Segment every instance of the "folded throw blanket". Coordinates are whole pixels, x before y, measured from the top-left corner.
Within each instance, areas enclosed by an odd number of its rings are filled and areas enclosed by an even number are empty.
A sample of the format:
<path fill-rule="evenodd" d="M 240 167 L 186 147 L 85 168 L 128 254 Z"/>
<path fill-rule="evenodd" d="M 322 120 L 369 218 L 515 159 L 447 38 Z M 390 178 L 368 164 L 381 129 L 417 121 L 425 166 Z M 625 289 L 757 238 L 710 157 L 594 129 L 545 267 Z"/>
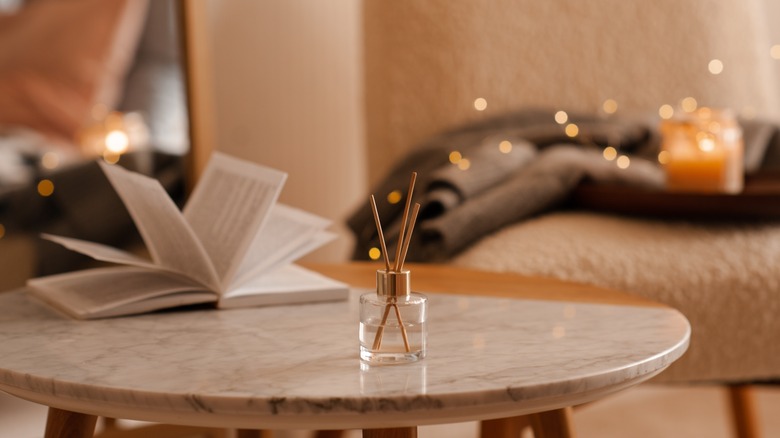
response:
<path fill-rule="evenodd" d="M 392 192 L 405 193 L 411 171 L 419 172 L 414 200 L 422 205 L 417 227 L 409 252 L 408 261 L 441 261 L 449 259 L 481 238 L 505 226 L 547 211 L 564 203 L 574 188 L 583 181 L 655 189 L 663 188 L 664 174 L 656 159 L 660 142 L 656 127 L 658 122 L 652 119 L 625 119 L 570 115 L 569 122 L 577 125 L 580 132 L 573 138 L 565 134 L 564 126 L 555 122 L 553 111 L 524 110 L 458 128 L 440 135 L 421 145 L 397 164 L 386 178 L 372 191 L 377 197 L 377 206 L 385 231 L 388 248 L 392 248 L 398 235 L 404 203 L 384 196 Z M 748 174 L 763 168 L 780 168 L 780 142 L 777 125 L 754 120 L 742 122 L 745 142 L 745 169 Z M 367 202 L 347 220 L 357 239 L 353 259 L 368 259 L 369 249 L 380 247 L 371 212 Z M 602 149 L 608 145 L 629 156 L 631 164 L 623 170 L 602 156 Z M 450 152 L 458 152 L 468 165 L 451 158 Z"/>
<path fill-rule="evenodd" d="M 621 183 L 626 185 L 649 188 L 662 188 L 664 181 L 663 171 L 657 164 L 641 158 L 635 158 L 628 169 L 620 169 L 613 163 L 604 159 L 599 151 L 583 149 L 573 145 L 564 144 L 549 147 L 533 162 L 516 172 L 514 176 L 472 198 L 438 218 L 423 220 L 419 225 L 421 237 L 417 242 L 419 246 L 417 250 L 425 260 L 440 260 L 448 258 L 495 230 L 548 209 L 564 201 L 573 188 L 586 177 L 598 182 Z"/>

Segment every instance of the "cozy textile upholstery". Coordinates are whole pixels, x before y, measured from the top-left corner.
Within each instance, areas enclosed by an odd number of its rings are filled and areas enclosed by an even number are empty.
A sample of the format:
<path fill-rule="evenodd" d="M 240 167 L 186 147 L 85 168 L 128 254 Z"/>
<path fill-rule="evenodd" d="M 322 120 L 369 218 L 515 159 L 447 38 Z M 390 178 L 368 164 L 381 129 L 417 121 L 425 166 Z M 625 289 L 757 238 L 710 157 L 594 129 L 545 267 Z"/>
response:
<path fill-rule="evenodd" d="M 690 350 L 659 377 L 656 381 L 699 382 L 730 382 L 769 380 L 780 378 L 780 343 L 773 340 L 780 331 L 780 244 L 780 227 L 775 223 L 754 223 L 706 224 L 669 220 L 665 221 L 625 217 L 586 212 L 563 212 L 543 216 L 507 227 L 484 239 L 459 255 L 453 262 L 457 265 L 496 271 L 548 276 L 623 290 L 665 303 L 682 311 L 693 326 Z"/>

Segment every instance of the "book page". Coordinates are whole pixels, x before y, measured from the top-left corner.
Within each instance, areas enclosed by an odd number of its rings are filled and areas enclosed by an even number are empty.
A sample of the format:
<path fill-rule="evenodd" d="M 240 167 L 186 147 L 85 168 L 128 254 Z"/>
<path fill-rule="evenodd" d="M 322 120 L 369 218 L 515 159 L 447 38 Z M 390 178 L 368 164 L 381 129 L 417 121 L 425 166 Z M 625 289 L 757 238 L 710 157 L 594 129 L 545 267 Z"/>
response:
<path fill-rule="evenodd" d="M 294 264 L 288 264 L 272 271 L 244 285 L 237 289 L 226 292 L 220 299 L 218 304 L 219 308 L 230 308 L 256 306 L 292 304 L 338 300 L 345 300 L 349 295 L 349 287 L 345 284 Z"/>
<path fill-rule="evenodd" d="M 178 305 L 212 302 L 217 301 L 217 294 L 183 277 L 168 273 L 135 267 L 112 267 L 85 270 L 31 279 L 27 281 L 33 295 L 76 318 L 85 319 L 152 311 Z"/>
<path fill-rule="evenodd" d="M 283 204 L 276 204 L 271 210 L 267 221 L 259 233 L 255 236 L 231 282 L 231 285 L 243 283 L 248 275 L 256 275 L 276 267 L 283 261 L 291 262 L 316 248 L 311 248 L 308 244 L 316 235 L 330 224 L 329 220 Z M 295 254 L 298 256 L 290 259 L 290 254 Z M 304 248 L 308 248 L 308 251 L 300 251 Z"/>
<path fill-rule="evenodd" d="M 274 254 L 272 258 L 249 269 L 245 274 L 235 279 L 226 290 L 231 291 L 236 288 L 240 288 L 249 283 L 257 282 L 258 280 L 262 281 L 267 272 L 276 270 L 292 263 L 306 254 L 335 239 L 337 234 L 327 231 L 319 231 L 304 241 L 299 243 L 295 246 L 286 248 L 284 252 L 280 251 Z"/>
<path fill-rule="evenodd" d="M 112 185 L 124 203 L 135 223 L 155 263 L 168 269 L 188 276 L 216 291 L 220 290 L 220 282 L 205 250 L 177 207 L 157 180 L 124 169 L 119 166 L 111 165 L 101 162 L 100 164 Z"/>
<path fill-rule="evenodd" d="M 239 266 L 247 250 L 262 226 L 271 208 L 275 204 L 286 178 L 286 173 L 220 154 L 215 152 L 211 158 L 204 172 L 184 210 L 184 216 L 203 245 L 213 264 L 221 284 L 228 284 L 230 279 Z"/>
<path fill-rule="evenodd" d="M 149 269 L 160 269 L 160 266 L 156 265 L 150 261 L 136 256 L 128 252 L 116 248 L 101 244 L 78 239 L 52 235 L 44 233 L 42 238 L 59 244 L 70 250 L 89 256 L 96 260 L 113 263 L 142 267 Z"/>

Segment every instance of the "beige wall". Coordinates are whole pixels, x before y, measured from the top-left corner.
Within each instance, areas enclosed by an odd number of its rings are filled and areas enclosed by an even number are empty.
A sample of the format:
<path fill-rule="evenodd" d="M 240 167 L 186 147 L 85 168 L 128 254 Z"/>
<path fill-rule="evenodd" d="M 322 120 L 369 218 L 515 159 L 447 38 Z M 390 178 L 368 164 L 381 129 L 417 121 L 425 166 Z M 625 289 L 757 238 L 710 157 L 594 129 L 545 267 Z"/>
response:
<path fill-rule="evenodd" d="M 361 76 L 361 6 L 359 0 L 341 0 L 334 2 L 274 0 L 254 1 L 228 0 L 207 0 L 207 6 L 210 28 L 214 113 L 216 133 L 214 141 L 218 150 L 288 172 L 289 178 L 281 196 L 281 201 L 332 219 L 341 235 L 341 239 L 308 258 L 316 260 L 334 260 L 346 258 L 351 251 L 351 235 L 340 225 L 366 193 L 365 154 L 363 146 Z"/>

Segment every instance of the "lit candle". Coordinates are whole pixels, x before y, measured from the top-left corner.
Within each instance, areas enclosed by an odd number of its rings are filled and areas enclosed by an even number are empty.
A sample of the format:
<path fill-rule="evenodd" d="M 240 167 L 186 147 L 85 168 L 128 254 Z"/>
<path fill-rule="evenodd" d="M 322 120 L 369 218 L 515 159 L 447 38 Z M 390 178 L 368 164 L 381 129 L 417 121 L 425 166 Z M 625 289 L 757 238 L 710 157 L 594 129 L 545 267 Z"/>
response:
<path fill-rule="evenodd" d="M 79 133 L 77 141 L 81 146 L 83 152 L 88 156 L 103 156 L 108 162 L 116 163 L 121 155 L 132 150 L 142 150 L 149 146 L 149 130 L 139 113 L 123 113 L 112 111 L 105 114 L 102 119 L 93 121 L 82 129 Z"/>
<path fill-rule="evenodd" d="M 667 189 L 672 191 L 712 193 L 739 193 L 742 189 L 744 180 L 742 131 L 731 112 L 724 110 L 716 110 L 708 108 L 702 108 L 661 122 L 663 162 L 665 168 Z"/>

